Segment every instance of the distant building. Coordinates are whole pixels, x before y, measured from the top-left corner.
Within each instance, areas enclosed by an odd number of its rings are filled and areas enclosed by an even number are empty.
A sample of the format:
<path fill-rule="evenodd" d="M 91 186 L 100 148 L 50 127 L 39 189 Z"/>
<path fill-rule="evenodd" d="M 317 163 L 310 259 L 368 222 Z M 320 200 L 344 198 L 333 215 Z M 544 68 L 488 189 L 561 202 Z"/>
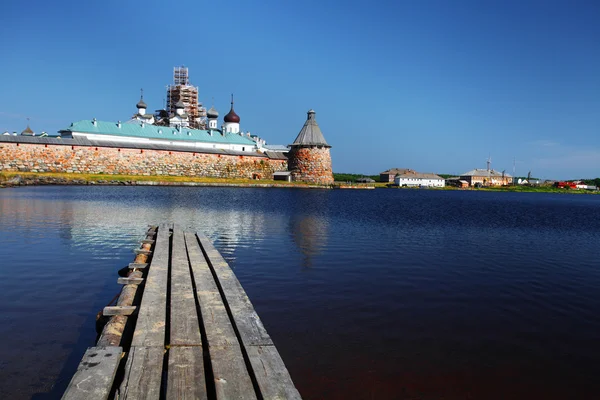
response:
<path fill-rule="evenodd" d="M 411 171 L 414 172 L 414 171 L 410 169 L 405 169 L 394 168 L 390 169 L 380 173 L 380 182 L 387 182 L 389 183 L 394 182 L 396 175 L 401 175 Z"/>
<path fill-rule="evenodd" d="M 445 179 L 435 174 L 431 173 L 422 173 L 416 172 L 412 170 L 403 174 L 396 175 L 394 180 L 394 184 L 398 186 L 417 187 L 445 187 Z"/>
<path fill-rule="evenodd" d="M 465 173 L 460 176 L 460 179 L 468 182 L 470 186 L 480 185 L 485 186 L 504 186 L 512 184 L 513 180 L 512 176 L 506 173 L 497 171 L 492 169 L 475 169 Z"/>
<path fill-rule="evenodd" d="M 375 183 L 375 180 L 372 179 L 368 177 L 361 177 L 355 180 L 357 181 L 355 182 L 360 183 Z"/>
<path fill-rule="evenodd" d="M 186 115 L 187 125 L 198 129 L 202 129 L 206 128 L 206 120 L 207 114 L 206 110 L 199 101 L 198 92 L 198 87 L 191 85 L 188 74 L 188 68 L 184 66 L 178 67 L 174 67 L 173 84 L 168 86 L 167 91 L 167 110 L 169 117 L 173 117 L 177 120 L 181 119 L 182 115 Z"/>

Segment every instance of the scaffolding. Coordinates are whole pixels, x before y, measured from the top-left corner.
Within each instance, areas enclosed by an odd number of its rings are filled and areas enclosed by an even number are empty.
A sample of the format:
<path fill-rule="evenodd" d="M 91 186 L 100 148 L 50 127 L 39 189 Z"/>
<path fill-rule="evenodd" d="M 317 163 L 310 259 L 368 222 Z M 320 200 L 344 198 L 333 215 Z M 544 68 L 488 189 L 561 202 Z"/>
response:
<path fill-rule="evenodd" d="M 188 114 L 189 118 L 190 126 L 201 129 L 206 126 L 206 108 L 198 100 L 198 87 L 191 85 L 189 79 L 188 68 L 184 66 L 174 67 L 173 80 L 173 84 L 167 86 L 167 103 L 166 110 L 171 115 L 175 114 L 175 106 L 180 100 L 184 105 L 184 111 Z"/>

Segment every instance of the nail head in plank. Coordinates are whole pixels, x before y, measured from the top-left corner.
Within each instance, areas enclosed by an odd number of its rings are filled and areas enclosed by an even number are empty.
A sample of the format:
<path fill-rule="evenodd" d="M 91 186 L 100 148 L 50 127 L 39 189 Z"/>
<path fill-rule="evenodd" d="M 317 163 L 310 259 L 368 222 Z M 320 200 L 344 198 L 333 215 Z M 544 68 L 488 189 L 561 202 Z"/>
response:
<path fill-rule="evenodd" d="M 92 347 L 87 349 L 77 370 L 70 382 L 62 398 L 64 400 L 84 400 L 107 399 L 110 393 L 113 383 L 114 378 L 122 356 L 122 347 Z"/>
<path fill-rule="evenodd" d="M 135 311 L 137 307 L 135 306 L 108 306 L 103 308 L 103 315 L 105 316 L 126 315 L 132 315 Z"/>
<path fill-rule="evenodd" d="M 256 399 L 255 391 L 247 369 L 239 346 L 235 346 L 215 347 L 211 346 L 209 351 L 213 373 L 217 399 Z"/>
<path fill-rule="evenodd" d="M 148 263 L 129 263 L 128 268 L 133 269 L 143 269 L 147 267 L 148 265 Z"/>
<path fill-rule="evenodd" d="M 119 277 L 116 283 L 125 285 L 130 284 L 134 284 L 138 285 L 142 283 L 145 280 L 142 278 L 137 278 L 123 277 Z"/>
<path fill-rule="evenodd" d="M 207 395 L 202 348 L 194 346 L 172 346 L 168 351 L 168 371 L 167 390 L 166 399 L 207 399 Z"/>
<path fill-rule="evenodd" d="M 124 378 L 120 386 L 118 399 L 122 400 L 129 399 L 159 399 L 160 395 L 163 361 L 165 352 L 164 347 L 131 347 L 126 364 Z"/>
<path fill-rule="evenodd" d="M 142 297 L 135 329 L 132 341 L 132 346 L 164 346 L 165 342 L 165 332 L 166 318 L 169 252 L 169 231 L 163 223 L 159 228 L 151 268 L 149 268 Z"/>
<path fill-rule="evenodd" d="M 183 233 L 179 227 L 175 224 L 172 239 L 171 277 L 170 314 L 170 344 L 182 346 L 184 345 L 193 346 L 198 346 L 202 344 L 198 315 L 190 271 L 187 251 Z"/>

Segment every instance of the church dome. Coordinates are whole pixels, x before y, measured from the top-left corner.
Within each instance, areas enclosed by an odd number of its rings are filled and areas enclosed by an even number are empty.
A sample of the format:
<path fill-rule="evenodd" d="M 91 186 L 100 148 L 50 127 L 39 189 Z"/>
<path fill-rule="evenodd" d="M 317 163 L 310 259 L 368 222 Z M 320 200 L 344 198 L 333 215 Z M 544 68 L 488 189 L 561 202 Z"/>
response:
<path fill-rule="evenodd" d="M 175 104 L 175 108 L 178 109 L 178 108 L 180 109 L 184 109 L 185 107 L 184 103 L 180 100 Z"/>
<path fill-rule="evenodd" d="M 147 105 L 143 100 L 143 98 L 141 98 L 139 102 L 136 105 L 137 108 L 140 109 L 142 108 L 147 109 Z"/>
<path fill-rule="evenodd" d="M 214 119 L 218 118 L 219 113 L 218 112 L 214 107 L 215 106 L 211 106 L 211 107 L 207 112 L 207 117 L 213 119 L 214 117 Z"/>
<path fill-rule="evenodd" d="M 230 112 L 224 117 L 224 122 L 234 123 L 238 123 L 240 122 L 240 118 L 235 112 L 232 105 Z"/>

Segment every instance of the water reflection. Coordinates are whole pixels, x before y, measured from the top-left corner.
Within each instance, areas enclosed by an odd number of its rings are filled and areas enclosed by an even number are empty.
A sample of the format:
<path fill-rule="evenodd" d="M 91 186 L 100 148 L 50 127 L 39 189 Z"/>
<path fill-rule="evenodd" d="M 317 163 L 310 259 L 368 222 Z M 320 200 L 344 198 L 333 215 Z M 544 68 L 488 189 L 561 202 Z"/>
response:
<path fill-rule="evenodd" d="M 295 215 L 290 218 L 289 228 L 289 232 L 295 243 L 304 256 L 303 263 L 303 267 L 311 267 L 313 263 L 313 257 L 321 253 L 326 246 L 327 242 L 329 224 L 327 219 L 316 215 Z"/>

